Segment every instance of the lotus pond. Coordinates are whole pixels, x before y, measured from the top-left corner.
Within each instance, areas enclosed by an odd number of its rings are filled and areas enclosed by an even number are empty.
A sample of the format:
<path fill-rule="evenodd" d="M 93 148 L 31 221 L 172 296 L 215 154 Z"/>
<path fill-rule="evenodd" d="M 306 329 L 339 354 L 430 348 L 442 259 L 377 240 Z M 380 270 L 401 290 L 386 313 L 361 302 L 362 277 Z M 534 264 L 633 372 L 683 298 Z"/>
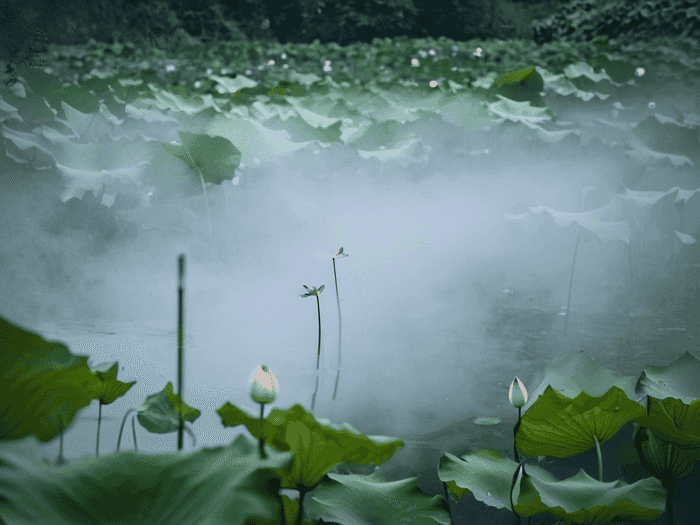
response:
<path fill-rule="evenodd" d="M 676 486 L 675 523 L 691 523 L 690 489 L 697 445 L 698 267 L 697 237 L 700 233 L 700 183 L 698 141 L 697 61 L 659 49 L 665 60 L 684 69 L 662 67 L 606 42 L 556 70 L 537 52 L 509 71 L 490 72 L 475 50 L 454 67 L 437 56 L 450 53 L 443 43 L 407 59 L 400 75 L 415 70 L 415 84 L 384 70 L 380 79 L 352 83 L 329 72 L 248 75 L 209 72 L 198 88 L 176 89 L 163 73 L 85 77 L 69 87 L 45 71 L 23 70 L 19 84 L 1 91 L 5 148 L 2 204 L 4 227 L 0 232 L 3 330 L 4 375 L 0 381 L 3 446 L 0 450 L 0 516 L 10 524 L 59 517 L 54 483 L 75 487 L 74 502 L 85 496 L 84 479 L 132 479 L 142 466 L 154 466 L 134 493 L 143 514 L 123 517 L 137 523 L 202 523 L 203 518 L 144 497 L 156 482 L 177 502 L 190 486 L 201 508 L 227 501 L 212 523 L 343 522 L 342 512 L 357 512 L 361 523 L 456 523 L 513 521 L 513 511 L 539 522 L 601 523 L 600 515 L 580 503 L 574 487 L 586 484 L 586 496 L 606 498 L 605 516 L 667 523 Z M 249 397 L 249 373 L 265 363 L 280 384 L 274 402 L 258 407 Z M 178 293 L 177 258 L 185 253 L 183 362 L 184 399 L 177 399 Z M 553 464 L 574 457 L 563 497 L 546 503 Z M 186 420 L 187 434 L 181 452 L 172 418 Z M 234 496 L 213 502 L 207 492 L 225 485 Z M 388 502 L 408 501 L 415 514 L 386 510 Z M 86 506 L 123 497 L 95 482 L 106 491 Z M 565 414 L 560 422 L 538 435 L 552 414 Z M 107 519 L 96 510 L 73 521 Z M 248 436 L 264 440 L 265 458 Z M 188 480 L 164 485 L 162 476 Z"/>

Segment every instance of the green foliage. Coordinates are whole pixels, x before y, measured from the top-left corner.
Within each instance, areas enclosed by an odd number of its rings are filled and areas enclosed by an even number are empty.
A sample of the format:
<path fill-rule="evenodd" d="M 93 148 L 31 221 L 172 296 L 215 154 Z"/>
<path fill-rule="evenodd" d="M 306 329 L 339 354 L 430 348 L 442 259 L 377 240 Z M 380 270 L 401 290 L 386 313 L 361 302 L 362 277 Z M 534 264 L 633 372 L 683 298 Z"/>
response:
<path fill-rule="evenodd" d="M 564 40 L 585 41 L 604 34 L 612 39 L 627 36 L 636 41 L 642 41 L 661 36 L 676 36 L 696 38 L 700 37 L 700 13 L 695 0 L 647 0 L 643 2 L 636 0 L 611 0 L 604 2 L 596 0 L 573 0 L 564 6 L 556 13 L 545 19 L 533 22 L 534 38 L 537 43 L 550 42 Z"/>
<path fill-rule="evenodd" d="M 361 2 L 345 2 L 337 0 L 293 0 L 282 3 L 274 12 L 269 14 L 275 36 L 282 42 L 311 43 L 315 38 L 322 42 L 336 42 L 343 46 L 358 41 L 370 42 L 375 38 L 403 36 L 436 38 L 442 35 L 459 41 L 474 37 L 487 38 L 530 38 L 532 33 L 531 24 L 532 19 L 545 13 L 541 6 L 549 6 L 554 2 L 536 3 L 496 0 L 452 0 L 448 2 L 433 0 L 418 2 L 411 0 L 372 0 Z"/>
<path fill-rule="evenodd" d="M 10 76 L 6 81 L 7 85 L 17 82 L 16 66 L 25 65 L 32 66 L 43 65 L 38 53 L 46 51 L 47 39 L 45 32 L 35 25 L 36 15 L 27 10 L 20 9 L 19 4 L 9 0 L 0 0 L 0 60 L 6 64 L 4 74 Z"/>

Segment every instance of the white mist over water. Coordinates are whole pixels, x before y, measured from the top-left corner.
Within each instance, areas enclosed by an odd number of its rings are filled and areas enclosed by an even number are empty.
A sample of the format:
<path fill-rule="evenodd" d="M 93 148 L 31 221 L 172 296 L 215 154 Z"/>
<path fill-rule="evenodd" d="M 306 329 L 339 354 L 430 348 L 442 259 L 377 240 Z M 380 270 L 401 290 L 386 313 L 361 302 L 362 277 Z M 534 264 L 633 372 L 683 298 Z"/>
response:
<path fill-rule="evenodd" d="M 508 159 L 488 158 L 482 167 L 465 165 L 459 172 L 428 173 L 419 182 L 380 181 L 376 175 L 349 170 L 326 174 L 309 160 L 259 171 L 239 186 L 207 186 L 217 249 L 231 250 L 227 263 L 207 259 L 206 233 L 186 241 L 123 242 L 74 274 L 81 293 L 63 297 L 72 307 L 47 316 L 48 310 L 23 311 L 4 301 L 1 315 L 50 339 L 64 340 L 74 353 L 91 355 L 94 361 L 120 360 L 119 380 L 138 382 L 126 396 L 102 411 L 117 418 L 102 425 L 103 453 L 113 453 L 117 432 L 125 409 L 139 406 L 145 397 L 175 382 L 177 254 L 186 253 L 185 299 L 186 402 L 203 411 L 194 425 L 199 447 L 227 444 L 241 429 L 223 429 L 215 411 L 227 401 L 257 410 L 247 395 L 249 373 L 259 364 L 268 364 L 280 383 L 280 396 L 274 406 L 284 408 L 300 401 L 309 410 L 319 333 L 316 297 L 301 298 L 303 286 L 326 286 L 320 297 L 322 323 L 322 365 L 326 370 L 314 412 L 340 425 L 347 420 L 363 433 L 406 437 L 435 429 L 454 420 L 480 416 L 515 417 L 507 402 L 507 389 L 515 374 L 526 382 L 534 377 L 532 364 L 509 362 L 507 354 L 494 354 L 502 348 L 478 332 L 489 316 L 488 304 L 474 292 L 474 283 L 485 283 L 496 296 L 502 288 L 532 287 L 532 274 L 551 288 L 551 304 L 543 305 L 555 312 L 564 303 L 571 260 L 571 250 L 553 250 L 547 240 L 515 233 L 505 227 L 503 213 L 524 212 L 526 206 L 544 205 L 566 211 L 580 211 L 580 188 L 615 177 L 603 167 L 580 166 L 572 162 L 528 165 L 516 155 Z M 94 452 L 95 420 L 78 424 L 66 437 L 66 453 L 70 457 Z M 332 256 L 342 246 L 349 257 L 335 260 L 342 313 L 343 355 L 338 400 L 331 401 L 339 343 Z M 175 437 L 150 435 L 138 427 L 139 448 L 169 450 Z M 61 311 L 95 316 L 84 320 L 91 333 L 62 328 Z M 186 199 L 207 231 L 201 195 Z M 95 403 L 82 412 L 96 415 Z M 502 399 L 494 398 L 494 387 L 502 390 Z M 115 336 L 93 333 L 115 331 Z"/>

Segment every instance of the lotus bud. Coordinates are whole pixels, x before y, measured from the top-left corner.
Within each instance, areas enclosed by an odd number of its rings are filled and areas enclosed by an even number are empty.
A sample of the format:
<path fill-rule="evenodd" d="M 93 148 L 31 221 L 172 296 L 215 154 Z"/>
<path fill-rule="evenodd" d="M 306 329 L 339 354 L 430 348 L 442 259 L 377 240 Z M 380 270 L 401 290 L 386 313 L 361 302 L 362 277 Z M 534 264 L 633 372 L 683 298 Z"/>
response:
<path fill-rule="evenodd" d="M 527 391 L 525 387 L 521 381 L 516 377 L 515 377 L 509 388 L 509 400 L 512 406 L 516 408 L 521 408 L 527 403 L 528 397 Z"/>
<path fill-rule="evenodd" d="M 252 400 L 258 403 L 271 403 L 275 401 L 277 397 L 279 389 L 277 381 L 274 375 L 266 365 L 259 365 L 253 372 L 250 379 L 249 394 Z"/>

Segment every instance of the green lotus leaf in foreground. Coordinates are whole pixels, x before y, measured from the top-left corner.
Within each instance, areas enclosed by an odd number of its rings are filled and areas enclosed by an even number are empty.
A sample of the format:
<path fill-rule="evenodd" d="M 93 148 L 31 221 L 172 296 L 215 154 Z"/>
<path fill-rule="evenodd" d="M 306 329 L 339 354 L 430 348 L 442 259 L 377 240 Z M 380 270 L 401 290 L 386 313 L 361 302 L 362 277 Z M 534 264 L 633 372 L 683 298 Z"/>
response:
<path fill-rule="evenodd" d="M 654 434 L 662 439 L 678 446 L 700 450 L 700 400 L 696 399 L 687 405 L 678 399 L 668 398 L 661 400 L 649 396 L 649 404 L 648 415 L 640 423 L 653 430 Z"/>
<path fill-rule="evenodd" d="M 700 447 L 680 447 L 656 437 L 651 429 L 639 426 L 634 433 L 634 445 L 642 464 L 653 476 L 661 481 L 663 486 L 668 490 L 672 488 L 673 483 L 691 475 L 694 469 L 696 462 L 700 461 Z"/>
<path fill-rule="evenodd" d="M 117 380 L 118 362 L 112 364 L 106 363 L 95 367 L 95 375 L 100 381 L 100 385 L 98 388 L 98 398 L 101 405 L 109 405 L 124 395 L 136 382 L 125 383 Z"/>
<path fill-rule="evenodd" d="M 620 388 L 614 386 L 601 397 L 592 397 L 583 391 L 573 399 L 565 396 L 548 386 L 544 392 L 524 414 L 516 436 L 517 449 L 524 455 L 530 457 L 545 455 L 563 458 L 575 456 L 583 453 L 609 440 L 627 423 L 647 414 L 640 404 L 630 400 Z"/>
<path fill-rule="evenodd" d="M 449 505 L 440 495 L 431 496 L 420 491 L 415 477 L 409 478 L 387 483 L 374 474 L 367 476 L 350 474 L 346 475 L 330 473 L 327 480 L 323 481 L 315 490 L 305 507 L 309 516 L 316 522 L 321 518 L 326 522 L 346 523 L 347 515 L 356 516 L 356 523 L 379 523 L 383 525 L 418 524 L 438 524 L 447 525 L 451 524 Z"/>
<path fill-rule="evenodd" d="M 514 511 L 521 516 L 530 516 L 546 512 L 558 519 L 577 524 L 597 524 L 633 520 L 653 521 L 664 513 L 666 493 L 658 479 L 647 478 L 630 485 L 620 480 L 612 482 L 601 482 L 594 479 L 581 470 L 573 477 L 559 481 L 551 473 L 536 465 L 526 464 L 525 474 L 515 486 L 513 492 Z M 446 485 L 449 492 L 459 500 L 470 491 L 476 499 L 496 508 L 511 508 L 509 489 L 518 464 L 500 452 L 485 450 L 480 450 L 460 457 L 447 453 L 441 458 L 438 468 L 438 476 Z"/>
<path fill-rule="evenodd" d="M 288 410 L 273 409 L 263 422 L 262 431 L 265 443 L 278 450 L 294 452 L 294 460 L 285 470 L 278 473 L 282 482 L 282 488 L 298 489 L 299 486 L 311 489 L 317 485 L 326 473 L 336 466 L 348 462 L 360 464 L 379 464 L 391 458 L 396 451 L 404 446 L 403 440 L 381 436 L 364 436 L 349 424 L 337 425 L 325 419 L 317 419 L 297 403 Z M 243 424 L 254 437 L 259 438 L 261 433 L 260 418 L 247 409 L 236 407 L 228 402 L 217 411 L 224 426 L 234 427 Z"/>
<path fill-rule="evenodd" d="M 99 458 L 85 457 L 60 467 L 43 465 L 38 462 L 23 461 L 20 469 L 13 464 L 13 453 L 0 446 L 0 461 L 10 466 L 0 469 L 0 519 L 8 525 L 24 523 L 69 524 L 93 523 L 103 525 L 170 525 L 176 523 L 182 525 L 242 525 L 246 523 L 275 524 L 280 522 L 278 491 L 281 482 L 273 476 L 276 470 L 286 467 L 292 458 L 290 453 L 270 450 L 265 460 L 258 459 L 257 445 L 240 435 L 231 445 L 188 453 L 146 454 L 129 451 Z"/>
<path fill-rule="evenodd" d="M 161 434 L 174 432 L 178 430 L 179 426 L 178 414 L 180 414 L 185 421 L 192 423 L 201 415 L 201 411 L 190 407 L 181 401 L 180 395 L 173 392 L 173 383 L 169 381 L 164 389 L 156 394 L 149 395 L 138 410 L 137 418 L 140 424 L 150 432 Z M 179 409 L 182 403 L 182 409 Z"/>
<path fill-rule="evenodd" d="M 18 327 L 0 317 L 0 359 L 2 363 L 0 370 L 0 440 L 14 440 L 33 435 L 43 442 L 48 442 L 61 433 L 61 428 L 66 429 L 78 411 L 100 395 L 101 383 L 87 365 L 88 356 L 72 354 L 66 345 L 58 342 L 48 342 L 38 335 Z"/>

